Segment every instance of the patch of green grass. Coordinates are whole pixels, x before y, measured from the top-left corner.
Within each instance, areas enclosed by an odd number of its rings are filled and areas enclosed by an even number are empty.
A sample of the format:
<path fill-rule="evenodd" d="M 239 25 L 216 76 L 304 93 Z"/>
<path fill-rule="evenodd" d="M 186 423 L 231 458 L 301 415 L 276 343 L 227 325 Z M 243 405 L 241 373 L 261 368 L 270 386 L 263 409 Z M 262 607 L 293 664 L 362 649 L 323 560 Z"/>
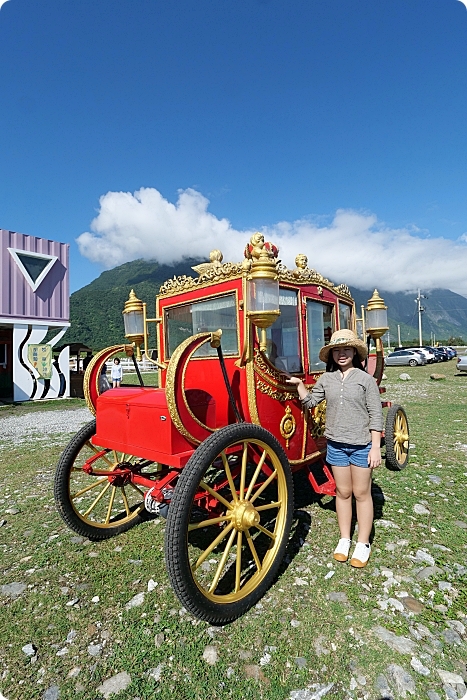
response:
<path fill-rule="evenodd" d="M 319 503 L 309 494 L 297 515 L 296 525 L 311 524 L 303 544 L 259 605 L 230 626 L 215 630 L 184 612 L 171 589 L 164 564 L 164 520 L 148 521 L 116 538 L 100 543 L 77 542 L 58 516 L 53 505 L 53 472 L 60 448 L 30 443 L 1 454 L 0 518 L 7 521 L 0 529 L 2 585 L 14 582 L 26 583 L 27 588 L 16 600 L 0 596 L 0 690 L 8 700 L 40 699 L 51 684 L 60 685 L 60 699 L 98 700 L 97 686 L 117 672 L 125 671 L 131 675 L 131 685 L 117 696 L 121 700 L 160 698 L 166 700 L 243 698 L 285 700 L 293 689 L 334 682 L 334 687 L 325 697 L 334 700 L 363 697 L 363 692 L 376 699 L 375 680 L 392 662 L 400 665 L 413 676 L 419 698 L 430 688 L 444 694 L 435 668 L 459 672 L 461 662 L 465 663 L 466 645 L 447 645 L 440 635 L 449 620 L 462 620 L 467 608 L 466 533 L 455 521 L 467 521 L 467 509 L 464 496 L 467 479 L 464 422 L 467 399 L 467 376 L 456 377 L 454 363 L 407 370 L 413 379 L 404 383 L 397 378 L 405 368 L 387 368 L 386 397 L 406 407 L 411 430 L 411 459 L 406 469 L 398 474 L 382 468 L 374 473 L 375 490 L 379 495 L 372 556 L 367 569 L 354 570 L 331 559 L 339 532 L 331 498 Z M 411 656 L 392 650 L 374 634 L 377 624 L 398 635 L 413 639 L 410 629 L 419 622 L 426 626 L 439 642 L 423 640 L 414 655 L 429 654 L 422 662 L 432 670 L 429 677 L 419 676 L 410 666 Z M 380 602 L 405 590 L 425 607 L 417 614 L 382 607 Z M 80 400 L 10 406 L 0 411 L 0 417 L 26 411 L 83 406 Z M 415 561 L 420 549 L 432 555 L 440 572 L 428 579 L 417 578 L 425 563 Z M 207 645 L 215 646 L 219 660 L 212 667 L 202 657 Z M 127 611 L 126 604 L 139 592 L 146 592 L 143 604 Z M 32 642 L 39 650 L 33 663 L 20 648 Z M 350 693 L 351 678 L 366 677 L 367 685 Z M 384 590 L 384 568 L 393 572 L 395 583 Z M 327 597 L 333 592 L 346 593 L 346 602 L 334 602 Z M 430 514 L 418 515 L 413 511 L 416 503 L 425 505 Z M 433 371 L 447 373 L 444 381 L 429 380 Z M 452 591 L 440 591 L 439 581 L 451 582 Z M 159 584 L 150 594 L 146 588 L 150 578 Z M 13 516 L 4 512 L 14 505 L 21 511 Z M 306 659 L 305 668 L 298 667 L 296 658 Z M 89 653 L 100 644 L 98 657 Z M 324 578 L 331 569 L 335 572 L 331 579 Z M 429 477 L 440 477 L 436 484 Z"/>

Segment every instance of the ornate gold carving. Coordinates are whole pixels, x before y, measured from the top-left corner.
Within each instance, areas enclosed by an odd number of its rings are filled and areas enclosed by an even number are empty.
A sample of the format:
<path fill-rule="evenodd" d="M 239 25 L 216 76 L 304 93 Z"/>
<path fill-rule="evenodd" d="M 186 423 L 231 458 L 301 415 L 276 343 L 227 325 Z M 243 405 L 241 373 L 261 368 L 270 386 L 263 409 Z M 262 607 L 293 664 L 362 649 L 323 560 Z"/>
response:
<path fill-rule="evenodd" d="M 206 287 L 218 282 L 241 277 L 243 272 L 241 263 L 227 263 L 217 266 L 211 266 L 197 278 L 185 275 L 173 278 L 165 282 L 160 288 L 159 294 L 160 296 L 176 294 L 192 290 Z"/>
<path fill-rule="evenodd" d="M 291 410 L 290 406 L 286 406 L 285 410 L 285 414 L 281 420 L 279 425 L 281 436 L 286 440 L 286 448 L 289 449 L 289 441 L 294 434 L 296 430 L 296 422 Z"/>
<path fill-rule="evenodd" d="M 352 299 L 351 293 L 349 288 L 346 284 L 342 283 L 338 285 L 335 288 L 336 293 L 341 294 L 339 295 L 350 297 L 348 298 Z"/>
<path fill-rule="evenodd" d="M 254 234 L 245 248 L 247 252 L 244 261 L 239 263 L 222 263 L 222 253 L 213 250 L 210 255 L 211 262 L 202 263 L 192 269 L 200 273 L 199 277 L 183 276 L 175 277 L 165 282 L 160 288 L 159 296 L 171 295 L 205 287 L 221 281 L 238 278 L 250 270 L 253 260 L 259 260 L 261 254 L 272 258 L 277 257 L 278 252 L 276 247 L 272 244 L 264 241 L 262 234 Z M 297 268 L 291 271 L 283 264 L 277 263 L 275 270 L 279 278 L 279 282 L 295 284 L 316 284 L 331 290 L 341 296 L 352 299 L 348 286 L 344 284 L 335 286 L 332 282 L 313 269 L 307 267 L 307 257 L 303 254 L 298 254 L 295 260 Z"/>
<path fill-rule="evenodd" d="M 221 251 L 217 249 L 210 251 L 210 262 L 202 263 L 198 265 L 192 267 L 192 269 L 200 275 L 212 270 L 214 270 L 220 267 L 223 259 L 223 255 Z"/>
<path fill-rule="evenodd" d="M 261 379 L 257 378 L 256 386 L 258 390 L 262 393 L 267 395 L 279 401 L 283 401 L 296 399 L 296 395 L 288 392 L 284 392 L 279 390 L 275 387 L 265 383 Z"/>
<path fill-rule="evenodd" d="M 310 432 L 314 438 L 319 438 L 324 435 L 326 418 L 326 401 L 324 400 L 316 406 L 311 410 L 311 417 Z"/>
<path fill-rule="evenodd" d="M 255 347 L 254 359 L 257 366 L 262 372 L 275 380 L 275 381 L 280 383 L 282 377 L 278 370 L 270 364 L 265 361 L 264 357 L 260 351 Z"/>

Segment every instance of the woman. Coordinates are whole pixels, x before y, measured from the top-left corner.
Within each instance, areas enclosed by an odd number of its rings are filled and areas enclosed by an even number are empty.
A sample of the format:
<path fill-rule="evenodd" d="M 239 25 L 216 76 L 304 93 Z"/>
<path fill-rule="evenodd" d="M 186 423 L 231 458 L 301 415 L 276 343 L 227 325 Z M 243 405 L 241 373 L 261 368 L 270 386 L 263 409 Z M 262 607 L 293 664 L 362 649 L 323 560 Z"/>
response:
<path fill-rule="evenodd" d="M 121 382 L 123 375 L 123 369 L 120 363 L 120 358 L 115 358 L 111 368 L 111 375 L 113 387 L 114 388 L 120 387 Z"/>
<path fill-rule="evenodd" d="M 380 445 L 383 426 L 382 408 L 379 391 L 375 379 L 363 370 L 362 363 L 367 355 L 367 348 L 364 342 L 358 339 L 352 331 L 343 329 L 333 333 L 329 343 L 320 350 L 319 357 L 326 365 L 326 370 L 309 393 L 302 380 L 292 377 L 286 381 L 296 386 L 304 408 L 311 409 L 326 398 L 326 414 L 327 462 L 332 468 L 336 486 L 336 509 L 340 534 L 340 540 L 334 552 L 334 558 L 341 562 L 347 561 L 351 544 L 352 494 L 356 501 L 358 529 L 358 540 L 350 564 L 358 569 L 367 565 L 371 552 L 369 539 L 373 523 L 373 504 L 371 494 L 372 470 L 381 464 L 381 454 Z"/>

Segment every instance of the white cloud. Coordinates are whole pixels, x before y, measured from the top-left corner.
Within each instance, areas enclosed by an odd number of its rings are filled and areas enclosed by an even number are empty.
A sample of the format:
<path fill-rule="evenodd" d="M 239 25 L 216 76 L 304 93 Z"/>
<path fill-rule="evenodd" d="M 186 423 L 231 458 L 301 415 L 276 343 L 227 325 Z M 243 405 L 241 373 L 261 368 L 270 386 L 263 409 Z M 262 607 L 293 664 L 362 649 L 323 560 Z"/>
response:
<path fill-rule="evenodd" d="M 387 291 L 401 291 L 442 287 L 467 295 L 467 235 L 457 241 L 441 238 L 421 237 L 414 229 L 391 229 L 380 223 L 375 215 L 339 209 L 328 226 L 305 219 L 292 222 L 279 222 L 273 226 L 261 229 L 267 238 L 279 246 L 281 260 L 291 268 L 296 254 L 303 251 L 308 257 L 310 266 L 336 283 L 344 282 L 357 287 L 368 289 L 375 286 Z M 224 254 L 224 261 L 241 261 L 244 247 L 253 230 L 236 231 L 227 219 L 219 219 L 208 211 L 209 200 L 197 191 L 189 189 L 180 192 L 176 204 L 169 203 L 155 188 L 143 188 L 134 193 L 109 192 L 101 197 L 99 213 L 91 224 L 91 232 L 82 233 L 77 240 L 82 255 L 108 269 L 137 258 L 153 259 L 165 264 L 175 263 L 184 257 L 207 258 L 212 248 L 220 248 Z"/>

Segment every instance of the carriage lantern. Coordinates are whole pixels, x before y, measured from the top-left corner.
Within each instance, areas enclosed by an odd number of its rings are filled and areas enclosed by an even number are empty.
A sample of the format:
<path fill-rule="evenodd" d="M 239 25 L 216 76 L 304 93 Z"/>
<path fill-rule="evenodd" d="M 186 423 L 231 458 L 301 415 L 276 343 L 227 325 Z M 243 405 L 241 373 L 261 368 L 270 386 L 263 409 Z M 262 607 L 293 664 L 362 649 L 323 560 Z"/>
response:
<path fill-rule="evenodd" d="M 377 289 L 375 289 L 366 309 L 366 332 L 376 341 L 382 337 L 389 329 L 387 315 L 387 308 Z"/>
<path fill-rule="evenodd" d="M 142 301 L 137 298 L 134 289 L 130 291 L 129 298 L 125 303 L 123 312 L 125 332 L 125 337 L 129 339 L 136 346 L 137 360 L 141 362 L 141 347 L 145 338 L 145 320 L 144 305 Z"/>

